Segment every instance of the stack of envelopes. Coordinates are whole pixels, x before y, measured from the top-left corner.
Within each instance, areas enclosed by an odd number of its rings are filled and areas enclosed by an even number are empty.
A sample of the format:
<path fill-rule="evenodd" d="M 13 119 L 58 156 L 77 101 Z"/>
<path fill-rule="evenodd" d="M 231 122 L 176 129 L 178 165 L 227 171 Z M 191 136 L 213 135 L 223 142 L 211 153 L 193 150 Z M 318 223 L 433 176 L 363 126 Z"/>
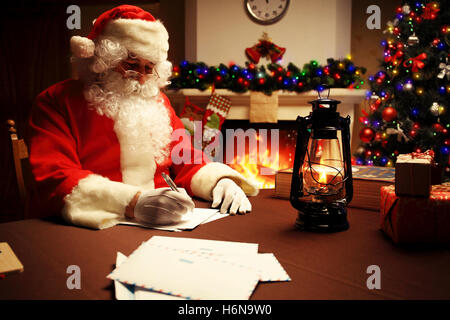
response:
<path fill-rule="evenodd" d="M 175 237 L 154 236 L 147 241 L 142 243 L 128 258 L 118 252 L 116 268 L 106 277 L 115 281 L 116 299 L 156 300 L 179 299 L 234 300 L 245 300 L 250 298 L 258 282 L 285 281 L 291 281 L 289 276 L 272 253 L 258 253 L 258 244 Z"/>

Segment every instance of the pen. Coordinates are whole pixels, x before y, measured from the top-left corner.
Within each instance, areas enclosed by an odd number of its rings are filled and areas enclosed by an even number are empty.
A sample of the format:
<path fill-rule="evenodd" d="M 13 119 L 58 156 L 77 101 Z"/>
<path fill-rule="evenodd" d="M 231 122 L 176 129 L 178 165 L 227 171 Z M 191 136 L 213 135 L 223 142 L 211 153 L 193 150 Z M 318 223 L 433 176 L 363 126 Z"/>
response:
<path fill-rule="evenodd" d="M 169 176 L 163 172 L 162 175 L 162 176 L 165 181 L 173 191 L 180 192 L 177 188 L 176 185 L 170 177 L 171 176 Z"/>

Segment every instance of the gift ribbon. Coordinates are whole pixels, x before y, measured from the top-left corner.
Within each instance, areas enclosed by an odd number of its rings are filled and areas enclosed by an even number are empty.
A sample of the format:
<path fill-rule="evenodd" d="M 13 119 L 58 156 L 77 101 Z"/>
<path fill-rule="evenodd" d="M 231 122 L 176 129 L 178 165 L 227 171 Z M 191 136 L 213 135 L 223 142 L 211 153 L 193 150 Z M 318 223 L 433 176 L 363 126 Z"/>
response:
<path fill-rule="evenodd" d="M 395 239 L 395 234 L 392 219 L 392 213 L 399 199 L 398 197 L 397 197 L 392 204 L 389 209 L 384 218 L 384 224 L 385 226 L 387 221 L 388 221 L 391 228 L 392 234 L 392 238 Z M 384 206 L 386 210 L 386 205 L 389 197 L 389 191 L 387 196 L 386 197 L 385 204 Z M 385 210 L 384 210 L 385 213 L 387 211 Z"/>
<path fill-rule="evenodd" d="M 411 58 L 405 61 L 403 65 L 407 68 L 411 66 L 412 68 L 412 72 L 417 72 L 425 66 L 425 63 L 421 60 L 423 60 L 427 58 L 427 54 L 426 53 L 422 53 L 414 58 Z"/>
<path fill-rule="evenodd" d="M 434 165 L 434 151 L 430 149 L 425 152 L 421 153 L 417 152 L 413 152 L 408 154 L 403 154 L 398 157 L 400 157 L 405 160 L 419 159 L 423 159 L 430 160 L 432 165 Z"/>

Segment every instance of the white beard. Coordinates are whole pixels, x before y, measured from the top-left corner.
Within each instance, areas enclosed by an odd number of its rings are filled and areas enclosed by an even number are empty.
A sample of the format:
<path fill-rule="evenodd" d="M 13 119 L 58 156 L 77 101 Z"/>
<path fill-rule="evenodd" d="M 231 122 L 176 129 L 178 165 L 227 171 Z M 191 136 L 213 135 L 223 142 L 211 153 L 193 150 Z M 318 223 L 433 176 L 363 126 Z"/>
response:
<path fill-rule="evenodd" d="M 172 129 L 168 112 L 159 93 L 158 85 L 151 78 L 141 85 L 135 80 L 125 79 L 118 73 L 113 71 L 108 73 L 99 85 L 95 84 L 88 87 L 85 93 L 86 98 L 100 115 L 105 115 L 114 120 L 114 130 L 119 140 L 121 153 L 120 157 L 123 182 L 148 188 L 154 188 L 153 180 L 157 164 L 162 163 L 169 155 L 169 146 L 171 142 Z"/>

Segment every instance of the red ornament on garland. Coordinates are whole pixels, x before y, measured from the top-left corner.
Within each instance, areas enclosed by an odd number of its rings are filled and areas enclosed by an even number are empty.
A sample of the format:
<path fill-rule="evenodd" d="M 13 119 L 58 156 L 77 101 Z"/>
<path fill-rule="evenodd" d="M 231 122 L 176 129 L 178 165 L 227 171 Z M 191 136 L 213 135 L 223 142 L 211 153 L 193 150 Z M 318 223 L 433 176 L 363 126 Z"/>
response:
<path fill-rule="evenodd" d="M 383 110 L 382 114 L 382 118 L 387 122 L 390 122 L 397 118 L 397 112 L 395 108 L 391 107 L 387 107 Z"/>
<path fill-rule="evenodd" d="M 368 127 L 362 128 L 359 134 L 361 141 L 366 142 L 364 143 L 369 143 L 374 139 L 375 135 L 375 134 L 374 130 Z"/>

